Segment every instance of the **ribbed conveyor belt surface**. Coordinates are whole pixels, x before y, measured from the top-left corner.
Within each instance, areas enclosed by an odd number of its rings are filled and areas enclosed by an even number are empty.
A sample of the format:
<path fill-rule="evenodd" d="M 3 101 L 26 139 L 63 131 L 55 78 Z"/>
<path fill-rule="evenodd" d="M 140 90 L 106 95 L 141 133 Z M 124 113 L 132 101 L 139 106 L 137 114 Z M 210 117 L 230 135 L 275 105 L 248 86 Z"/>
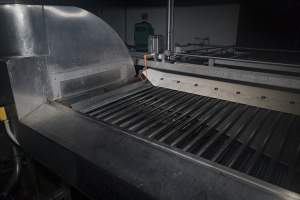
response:
<path fill-rule="evenodd" d="M 144 137 L 173 147 L 182 152 L 187 152 L 231 168 L 293 191 L 300 192 L 300 136 L 299 132 L 300 128 L 300 117 L 292 115 L 240 104 L 191 94 L 157 87 L 150 87 L 127 95 L 100 106 L 92 105 L 81 110 L 81 112 L 88 115 L 93 118 L 117 127 L 129 133 L 139 135 Z"/>

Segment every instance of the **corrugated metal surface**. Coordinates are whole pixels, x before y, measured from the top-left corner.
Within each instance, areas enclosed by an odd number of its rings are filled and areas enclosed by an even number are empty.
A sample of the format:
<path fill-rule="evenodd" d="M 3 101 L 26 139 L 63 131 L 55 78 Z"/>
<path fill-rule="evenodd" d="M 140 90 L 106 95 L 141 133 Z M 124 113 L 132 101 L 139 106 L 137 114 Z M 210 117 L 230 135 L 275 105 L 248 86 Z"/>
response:
<path fill-rule="evenodd" d="M 91 117 L 117 127 L 127 132 L 145 137 L 176 148 L 180 151 L 188 152 L 218 163 L 282 187 L 298 192 L 300 191 L 300 164 L 299 160 L 300 156 L 300 117 L 292 115 L 225 101 L 156 87 L 151 87 L 138 92 L 133 93 L 124 97 L 99 107 L 92 106 L 85 108 L 83 112 Z"/>

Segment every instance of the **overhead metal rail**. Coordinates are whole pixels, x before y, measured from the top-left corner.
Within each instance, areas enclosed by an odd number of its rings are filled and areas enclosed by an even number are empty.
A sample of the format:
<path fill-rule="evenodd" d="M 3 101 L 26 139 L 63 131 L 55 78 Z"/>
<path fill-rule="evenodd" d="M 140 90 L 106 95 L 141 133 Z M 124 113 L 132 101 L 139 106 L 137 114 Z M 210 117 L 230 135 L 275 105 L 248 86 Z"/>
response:
<path fill-rule="evenodd" d="M 177 53 L 174 55 L 179 56 L 192 57 L 196 58 L 207 59 L 208 63 L 209 66 L 222 65 L 239 67 L 241 69 L 247 69 L 258 70 L 265 70 L 283 72 L 295 73 L 299 75 L 300 75 L 300 65 L 292 64 L 281 63 L 271 62 L 267 62 L 252 60 L 243 59 L 229 58 L 219 56 L 215 56 L 201 55 L 193 54 Z"/>
<path fill-rule="evenodd" d="M 258 85 L 262 86 L 283 88 L 290 89 L 300 90 L 300 76 L 296 74 L 283 75 L 279 73 L 269 73 L 256 71 L 252 70 L 248 71 L 240 69 L 234 69 L 223 67 L 211 67 L 206 65 L 202 65 L 185 63 L 178 62 L 173 64 L 153 61 L 148 61 L 147 66 L 155 69 L 171 71 L 175 73 L 183 73 L 188 74 L 194 76 L 199 76 L 208 78 L 213 79 L 225 80 L 229 82 L 238 82 L 242 83 Z M 135 64 L 143 66 L 144 64 L 144 60 L 139 58 L 135 59 Z"/>

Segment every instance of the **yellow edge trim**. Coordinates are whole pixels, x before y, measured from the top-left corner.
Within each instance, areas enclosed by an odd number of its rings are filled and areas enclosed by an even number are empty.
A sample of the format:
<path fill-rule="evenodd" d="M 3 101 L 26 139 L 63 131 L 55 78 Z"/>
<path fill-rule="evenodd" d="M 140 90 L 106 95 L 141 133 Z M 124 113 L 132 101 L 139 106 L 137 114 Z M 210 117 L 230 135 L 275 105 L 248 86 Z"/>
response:
<path fill-rule="evenodd" d="M 6 112 L 4 107 L 0 107 L 0 121 L 4 121 L 8 119 L 7 118 Z"/>

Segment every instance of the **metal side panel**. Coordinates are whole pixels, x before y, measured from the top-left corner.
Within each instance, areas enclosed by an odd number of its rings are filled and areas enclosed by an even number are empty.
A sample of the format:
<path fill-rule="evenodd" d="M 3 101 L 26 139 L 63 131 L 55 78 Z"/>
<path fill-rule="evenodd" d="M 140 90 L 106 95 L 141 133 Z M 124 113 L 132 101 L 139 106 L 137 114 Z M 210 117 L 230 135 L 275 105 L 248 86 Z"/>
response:
<path fill-rule="evenodd" d="M 267 73 L 263 72 L 249 71 L 238 69 L 233 69 L 221 67 L 214 67 L 202 65 L 198 65 L 186 63 L 175 63 L 175 64 L 159 62 L 151 61 L 147 61 L 147 66 L 157 70 L 162 70 L 167 71 L 171 73 L 178 73 L 185 74 L 213 79 L 218 80 L 224 80 L 234 82 L 239 82 L 245 84 L 249 84 L 258 86 L 271 87 L 275 87 L 287 89 L 292 90 L 300 90 L 300 79 L 297 73 L 294 73 L 294 76 L 288 75 Z M 139 65 L 144 65 L 144 59 L 137 59 L 136 62 Z"/>
<path fill-rule="evenodd" d="M 13 92 L 14 101 L 16 105 L 18 117 L 21 118 L 35 109 L 39 106 L 47 101 L 47 79 L 45 61 L 45 57 L 28 57 L 26 58 L 22 58 L 10 60 L 7 63 L 7 68 L 9 77 L 10 81 L 11 88 Z"/>
<path fill-rule="evenodd" d="M 56 104 L 44 104 L 20 121 L 27 129 L 21 134 L 19 139 L 23 147 L 35 157 L 84 192 L 95 198 L 103 197 L 103 194 L 115 194 L 105 199 L 165 199 L 180 200 L 184 199 L 231 200 L 251 200 L 255 199 L 272 200 L 300 199 L 297 194 L 248 177 L 206 161 L 189 156 L 185 156 L 175 150 L 129 134 L 79 114 L 63 106 Z"/>
<path fill-rule="evenodd" d="M 0 57 L 24 57 L 44 55 L 48 54 L 47 42 L 45 28 L 45 23 L 43 10 L 42 6 L 36 5 L 28 5 L 10 4 L 5 5 L 0 5 L 0 46 Z"/>
<path fill-rule="evenodd" d="M 300 94 L 272 89 L 262 88 L 250 86 L 246 85 L 207 79 L 205 78 L 201 78 L 165 72 L 153 69 L 149 69 L 143 72 L 153 85 L 160 87 L 201 95 L 245 104 L 278 111 L 300 115 Z"/>

